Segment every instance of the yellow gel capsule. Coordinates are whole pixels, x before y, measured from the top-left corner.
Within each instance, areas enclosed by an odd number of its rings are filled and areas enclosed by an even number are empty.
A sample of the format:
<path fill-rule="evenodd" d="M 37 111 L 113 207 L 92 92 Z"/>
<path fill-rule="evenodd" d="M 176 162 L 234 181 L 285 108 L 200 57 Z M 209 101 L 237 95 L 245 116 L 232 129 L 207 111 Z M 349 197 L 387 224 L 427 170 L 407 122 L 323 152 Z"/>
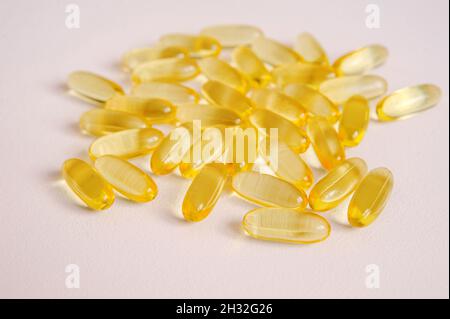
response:
<path fill-rule="evenodd" d="M 384 208 L 389 198 L 393 188 L 393 174 L 386 168 L 376 168 L 368 173 L 359 185 L 354 194 L 350 202 L 348 210 L 348 220 L 351 225 L 355 227 L 364 227 L 370 225 L 380 214 Z"/>
<path fill-rule="evenodd" d="M 71 90 L 77 95 L 86 100 L 95 103 L 102 103 L 106 101 L 116 94 L 123 94 L 124 92 L 122 88 L 116 83 L 103 77 L 90 72 L 82 71 L 77 71 L 71 73 L 68 78 L 68 85 Z"/>
<path fill-rule="evenodd" d="M 92 159 L 95 159 L 105 155 L 112 155 L 123 158 L 130 158 L 140 156 L 148 153 L 156 147 L 160 143 L 163 138 L 163 133 L 157 129 L 151 128 L 146 128 L 142 129 L 132 129 L 119 132 L 104 136 L 97 139 L 92 143 L 89 149 L 89 154 Z"/>
<path fill-rule="evenodd" d="M 307 196 L 303 190 L 294 186 L 290 183 L 272 175 L 263 174 L 251 171 L 240 172 L 233 176 L 232 183 L 232 187 L 234 191 L 244 198 L 250 201 L 260 205 L 272 207 L 282 207 L 296 209 L 301 209 L 305 208 L 308 202 Z"/>
<path fill-rule="evenodd" d="M 304 32 L 298 35 L 295 42 L 294 46 L 294 50 L 303 58 L 305 62 L 321 64 L 328 65 L 329 63 L 328 58 L 324 50 L 320 44 L 312 34 Z"/>
<path fill-rule="evenodd" d="M 114 156 L 107 155 L 96 159 L 94 165 L 96 169 L 116 190 L 129 199 L 138 202 L 147 202 L 153 200 L 157 194 L 157 187 L 152 178 L 139 168 L 125 160 Z"/>
<path fill-rule="evenodd" d="M 337 133 L 333 127 L 325 118 L 316 117 L 308 120 L 306 128 L 307 134 L 310 140 L 316 154 L 323 167 L 327 170 L 332 169 L 345 159 L 345 151 L 343 146 L 338 137 Z"/>
<path fill-rule="evenodd" d="M 293 63 L 300 61 L 301 57 L 293 50 L 287 46 L 276 41 L 265 37 L 257 37 L 251 42 L 251 47 L 254 52 L 260 59 L 269 64 L 276 66 Z"/>
<path fill-rule="evenodd" d="M 219 81 L 232 88 L 244 94 L 247 90 L 247 83 L 244 77 L 234 68 L 228 64 L 228 63 L 217 58 L 207 58 L 197 61 L 200 69 L 206 77 L 210 80 Z"/>
<path fill-rule="evenodd" d="M 265 109 L 255 109 L 249 116 L 249 121 L 251 125 L 259 129 L 266 129 L 265 135 L 270 135 L 270 129 L 277 129 L 278 138 L 289 146 L 294 152 L 301 153 L 305 151 L 309 146 L 310 142 L 304 131 L 303 131 L 293 123 L 281 116 Z"/>
<path fill-rule="evenodd" d="M 201 58 L 220 55 L 221 48 L 221 44 L 217 40 L 213 38 L 208 36 L 200 35 L 201 36 L 186 34 L 176 33 L 174 34 L 169 34 L 165 35 L 160 38 L 160 42 L 161 46 L 174 47 L 172 46 L 185 48 L 189 53 L 191 58 Z"/>
<path fill-rule="evenodd" d="M 271 73 L 275 84 L 280 87 L 283 87 L 289 84 L 294 83 L 308 84 L 313 86 L 317 86 L 321 83 L 329 78 L 331 74 L 331 69 L 327 66 L 315 64 L 298 62 L 300 63 L 293 63 L 280 66 L 273 69 Z"/>
<path fill-rule="evenodd" d="M 95 210 L 102 210 L 108 208 L 113 204 L 115 197 L 112 187 L 97 173 L 95 169 L 85 162 L 76 158 L 65 161 L 62 167 L 62 173 L 65 180 L 68 185 L 77 196 L 91 208 Z"/>
<path fill-rule="evenodd" d="M 140 65 L 150 61 L 167 58 L 183 58 L 188 57 L 188 53 L 186 49 L 178 47 L 160 47 L 156 47 L 148 48 L 142 48 L 134 49 L 126 53 L 123 58 L 123 66 L 126 71 L 131 71 Z"/>
<path fill-rule="evenodd" d="M 309 117 L 313 117 L 318 116 L 325 118 L 331 123 L 335 123 L 338 119 L 340 115 L 339 108 L 332 101 L 322 94 L 317 90 L 307 85 L 295 83 L 296 84 L 289 84 L 283 89 L 283 93 L 292 98 L 302 105 L 302 107 L 306 110 Z"/>
<path fill-rule="evenodd" d="M 309 244 L 319 242 L 324 240 L 330 235 L 331 227 L 327 220 L 320 215 L 309 212 L 300 212 L 296 210 L 285 208 L 258 208 L 247 213 L 244 217 L 242 222 L 243 228 L 248 235 L 257 239 L 296 244 Z"/>
<path fill-rule="evenodd" d="M 258 28 L 253 26 L 247 25 L 236 25 L 231 24 L 227 25 L 215 25 L 207 27 L 201 30 L 201 34 L 217 39 L 224 47 L 234 47 L 239 45 L 243 45 L 251 43 L 254 39 L 263 35 L 263 32 Z"/>
<path fill-rule="evenodd" d="M 133 87 L 131 91 L 131 95 L 142 98 L 157 98 L 169 101 L 174 104 L 197 103 L 200 99 L 199 94 L 194 90 L 186 86 L 176 83 L 161 82 L 157 82 L 153 81 L 153 82 L 142 83 L 138 85 Z"/>
<path fill-rule="evenodd" d="M 232 55 L 232 60 L 236 66 L 237 69 L 246 77 L 252 87 L 264 87 L 268 85 L 271 80 L 271 76 L 269 72 L 264 64 L 249 47 L 245 46 L 240 46 L 233 50 Z"/>
<path fill-rule="evenodd" d="M 138 128 L 144 128 L 148 127 L 148 122 L 143 118 L 139 116 L 119 111 L 106 109 L 93 109 L 82 114 L 79 124 L 81 129 L 84 133 L 96 136 L 100 136 L 124 130 Z"/>
<path fill-rule="evenodd" d="M 228 176 L 228 170 L 227 166 L 223 164 L 212 163 L 203 167 L 197 176 L 193 180 L 186 193 L 182 206 L 182 210 L 184 218 L 189 221 L 196 222 L 203 220 L 208 216 L 216 204 L 221 194 Z"/>
<path fill-rule="evenodd" d="M 237 113 L 230 109 L 226 107 L 221 107 L 213 105 L 191 104 L 186 104 L 177 106 L 176 119 L 178 123 L 188 123 L 197 120 L 201 121 L 201 125 L 204 127 L 219 125 L 223 125 L 232 126 L 240 124 L 241 119 Z"/>
<path fill-rule="evenodd" d="M 343 56 L 337 59 L 333 65 L 335 71 L 337 76 L 350 75 L 358 75 L 366 73 L 372 69 L 377 67 L 385 62 L 388 56 L 388 50 L 384 46 L 378 45 L 369 45 L 371 46 L 364 47 L 346 54 Z"/>
<path fill-rule="evenodd" d="M 398 90 L 383 98 L 377 105 L 376 110 L 379 120 L 384 121 L 391 121 L 404 118 L 418 112 L 423 111 L 437 104 L 441 97 L 441 91 L 439 87 L 431 84 L 421 84 L 423 85 L 413 86 Z"/>
<path fill-rule="evenodd" d="M 350 158 L 340 164 L 330 171 L 321 179 L 317 182 L 311 190 L 309 197 L 310 206 L 317 211 L 324 211 L 329 210 L 337 206 L 355 190 L 367 172 L 367 165 L 361 158 Z"/>
<path fill-rule="evenodd" d="M 137 84 L 154 81 L 179 82 L 186 81 L 195 78 L 200 72 L 197 64 L 194 59 L 186 58 L 167 58 L 165 59 L 156 60 L 139 65 L 132 73 L 132 79 L 135 84 Z"/>
<path fill-rule="evenodd" d="M 364 97 L 367 99 L 372 99 L 377 97 L 386 93 L 387 89 L 387 82 L 382 77 L 373 75 L 364 75 L 362 76 L 345 76 L 327 80 L 321 83 L 319 90 L 332 101 L 337 104 L 342 104 L 354 95 L 359 95 Z"/>
<path fill-rule="evenodd" d="M 366 132 L 369 123 L 370 117 L 370 110 L 367 99 L 363 97 L 359 96 L 355 96 L 351 98 L 344 104 L 342 116 L 340 120 L 339 126 L 338 135 L 343 145 L 350 147 L 355 146 L 359 144 L 363 138 Z"/>

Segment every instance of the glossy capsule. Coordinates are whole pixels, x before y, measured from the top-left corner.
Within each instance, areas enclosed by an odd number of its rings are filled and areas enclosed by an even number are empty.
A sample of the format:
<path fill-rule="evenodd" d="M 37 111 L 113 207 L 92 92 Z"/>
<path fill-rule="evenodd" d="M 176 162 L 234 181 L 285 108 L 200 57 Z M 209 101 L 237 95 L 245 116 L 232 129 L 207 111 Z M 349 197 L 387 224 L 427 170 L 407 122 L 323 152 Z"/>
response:
<path fill-rule="evenodd" d="M 398 90 L 383 98 L 377 105 L 376 110 L 379 120 L 384 121 L 391 121 L 401 119 L 409 116 L 415 113 L 423 111 L 439 103 L 441 96 L 441 91 L 439 87 L 431 84 L 421 84 L 423 85 L 413 86 Z"/>
<path fill-rule="evenodd" d="M 224 47 L 234 47 L 239 45 L 243 45 L 251 43 L 254 39 L 263 35 L 263 32 L 259 28 L 249 25 L 229 24 L 224 25 L 215 25 L 207 27 L 201 30 L 200 34 L 211 37 L 218 40 Z"/>
<path fill-rule="evenodd" d="M 102 103 L 106 101 L 116 94 L 123 94 L 124 92 L 120 85 L 99 75 L 90 72 L 82 71 L 77 71 L 71 73 L 68 78 L 68 85 L 72 92 L 76 95 L 85 100 L 89 101 L 93 103 Z"/>
<path fill-rule="evenodd" d="M 324 50 L 320 44 L 312 34 L 306 32 L 298 35 L 294 44 L 294 50 L 302 57 L 305 62 L 319 64 L 328 65 L 329 63 L 328 58 Z"/>
<path fill-rule="evenodd" d="M 125 160 L 114 156 L 107 155 L 96 159 L 94 165 L 96 169 L 102 176 L 106 180 L 120 193 L 129 199 L 138 202 L 147 202 L 153 200 L 157 194 L 157 187 L 152 178 L 139 168 Z"/>
<path fill-rule="evenodd" d="M 234 68 L 226 62 L 217 58 L 212 57 L 199 60 L 198 64 L 202 73 L 210 80 L 218 81 L 242 93 L 246 92 L 248 88 L 247 82 L 243 76 Z"/>
<path fill-rule="evenodd" d="M 244 198 L 259 205 L 271 207 L 282 207 L 296 209 L 301 209 L 305 208 L 308 202 L 307 196 L 303 190 L 294 186 L 290 183 L 274 176 L 251 171 L 240 172 L 233 176 L 232 183 L 232 187 L 234 191 Z"/>
<path fill-rule="evenodd" d="M 367 172 L 367 165 L 361 158 L 351 158 L 341 163 L 332 170 L 315 184 L 310 193 L 309 198 L 310 206 L 317 211 L 327 211 L 337 206 L 355 190 Z"/>
<path fill-rule="evenodd" d="M 384 46 L 378 45 L 371 45 L 348 53 L 341 57 L 337 59 L 333 65 L 336 75 L 340 76 L 347 75 L 360 75 L 365 73 L 379 66 L 385 62 L 388 56 L 388 50 Z"/>
<path fill-rule="evenodd" d="M 197 176 L 193 179 L 191 184 L 188 189 L 183 201 L 182 210 L 184 218 L 189 221 L 196 222 L 203 220 L 208 216 L 216 204 L 221 194 L 228 176 L 228 169 L 225 164 L 212 163 L 203 167 Z"/>
<path fill-rule="evenodd" d="M 136 84 L 154 81 L 179 82 L 186 81 L 195 78 L 200 72 L 199 68 L 195 60 L 188 58 L 167 58 L 165 59 L 156 60 L 142 64 L 135 68 L 132 74 L 132 81 Z"/>
<path fill-rule="evenodd" d="M 186 86 L 177 83 L 159 82 L 153 81 L 151 82 L 142 83 L 138 85 L 133 87 L 131 91 L 131 95 L 142 98 L 157 98 L 169 101 L 174 104 L 197 103 L 200 98 L 199 94 L 194 90 Z"/>
<path fill-rule="evenodd" d="M 359 144 L 363 138 L 366 132 L 369 123 L 370 117 L 370 110 L 367 99 L 363 97 L 359 96 L 354 96 L 349 99 L 344 105 L 341 120 L 340 118 L 338 133 L 339 138 L 344 146 L 350 147 L 355 146 Z"/>
<path fill-rule="evenodd" d="M 95 210 L 101 210 L 106 209 L 113 204 L 115 197 L 112 187 L 100 176 L 94 168 L 87 163 L 79 159 L 74 158 L 65 161 L 62 167 L 62 174 L 67 184 L 78 197 L 89 207 Z"/>
<path fill-rule="evenodd" d="M 393 175 L 387 168 L 376 168 L 368 173 L 356 190 L 350 202 L 348 210 L 348 220 L 351 225 L 355 227 L 364 227 L 370 225 L 380 214 L 384 208 L 389 198 L 393 188 Z"/>
<path fill-rule="evenodd" d="M 157 129 L 151 128 L 146 128 L 142 129 L 134 129 L 126 130 L 101 137 L 95 140 L 91 145 L 89 149 L 89 154 L 92 159 L 95 159 L 105 155 L 112 155 L 123 158 L 131 158 L 147 154 L 159 144 L 163 138 L 163 133 Z"/>
<path fill-rule="evenodd" d="M 157 47 L 146 48 L 142 48 L 134 49 L 126 53 L 123 58 L 122 64 L 125 71 L 131 71 L 140 65 L 149 62 L 160 59 L 169 58 L 184 58 L 189 56 L 188 52 L 186 49 L 179 47 L 169 47 L 155 46 Z"/>
<path fill-rule="evenodd" d="M 199 104 L 187 104 L 183 105 L 178 105 L 176 113 L 176 119 L 177 123 L 189 123 L 195 120 L 201 121 L 201 125 L 204 127 L 219 125 L 224 125 L 231 126 L 240 124 L 241 120 L 240 116 L 230 108 L 206 104 L 207 105 Z"/>
<path fill-rule="evenodd" d="M 244 217 L 242 223 L 243 228 L 248 235 L 257 239 L 297 244 L 309 244 L 319 242 L 324 240 L 330 235 L 331 227 L 327 220 L 320 215 L 309 212 L 300 212 L 294 209 L 282 208 L 257 208 L 247 213 Z"/>
<path fill-rule="evenodd" d="M 246 46 L 240 46 L 233 50 L 232 55 L 232 60 L 236 67 L 246 78 L 249 82 L 252 87 L 264 87 L 268 85 L 271 79 L 271 75 L 264 64 L 251 49 L 250 47 Z"/>
<path fill-rule="evenodd" d="M 187 34 L 176 33 L 164 35 L 160 39 L 160 45 L 168 47 L 180 47 L 186 49 L 189 53 L 190 57 L 195 58 L 201 58 L 219 55 L 221 48 L 221 44 L 215 39 L 211 37 L 203 35 L 195 35 Z"/>
<path fill-rule="evenodd" d="M 96 136 L 100 136 L 124 130 L 139 128 L 147 128 L 149 123 L 143 118 L 139 116 L 119 111 L 106 109 L 93 109 L 82 114 L 79 123 L 82 132 Z"/>
<path fill-rule="evenodd" d="M 317 86 L 321 83 L 329 78 L 331 74 L 331 70 L 328 66 L 308 63 L 299 62 L 284 65 L 274 68 L 271 73 L 273 81 L 276 85 L 280 87 L 284 87 L 289 84 L 295 83 L 308 84 L 313 86 Z"/>
<path fill-rule="evenodd" d="M 265 37 L 257 37 L 252 41 L 251 46 L 254 53 L 263 61 L 274 66 L 293 63 L 300 61 L 301 57 L 293 50 L 287 46 L 276 41 Z"/>

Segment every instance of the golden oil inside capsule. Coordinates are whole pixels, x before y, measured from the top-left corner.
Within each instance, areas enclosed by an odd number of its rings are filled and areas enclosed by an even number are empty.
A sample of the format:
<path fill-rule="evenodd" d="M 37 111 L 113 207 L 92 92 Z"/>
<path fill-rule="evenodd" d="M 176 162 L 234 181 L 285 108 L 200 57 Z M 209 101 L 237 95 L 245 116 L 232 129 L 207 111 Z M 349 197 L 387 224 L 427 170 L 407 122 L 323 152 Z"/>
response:
<path fill-rule="evenodd" d="M 333 65 L 334 70 L 338 76 L 349 75 L 358 75 L 363 74 L 378 66 L 379 66 L 385 62 L 388 56 L 388 50 L 384 46 L 378 45 L 371 45 L 366 47 L 350 52 L 339 58 L 336 61 Z"/>
<path fill-rule="evenodd" d="M 265 62 L 274 66 L 293 63 L 297 62 L 301 60 L 300 56 L 293 50 L 287 46 L 276 41 L 265 37 L 257 37 L 252 41 L 251 46 L 252 49 L 259 58 Z"/>
<path fill-rule="evenodd" d="M 206 58 L 198 61 L 198 64 L 203 74 L 210 80 L 218 81 L 244 94 L 247 91 L 248 87 L 247 83 L 245 79 L 236 69 L 231 66 L 226 62 L 217 58 Z"/>
<path fill-rule="evenodd" d="M 139 168 L 125 160 L 114 156 L 107 155 L 96 159 L 94 165 L 96 169 L 116 190 L 129 199 L 138 202 L 147 202 L 153 200 L 157 194 L 157 187 L 152 178 Z"/>
<path fill-rule="evenodd" d="M 423 111 L 437 104 L 441 97 L 441 91 L 439 87 L 431 84 L 421 84 L 423 85 L 413 86 L 398 90 L 383 98 L 377 105 L 376 109 L 378 117 L 381 121 L 391 121 L 401 119 L 418 112 Z"/>
<path fill-rule="evenodd" d="M 159 46 L 155 47 L 147 48 L 142 48 L 134 49 L 126 53 L 123 58 L 123 66 L 126 71 L 131 71 L 140 65 L 155 60 L 167 58 L 184 58 L 189 56 L 188 52 L 186 49 L 179 47 L 164 47 Z"/>
<path fill-rule="evenodd" d="M 154 81 L 177 82 L 187 81 L 196 77 L 200 71 L 198 66 L 194 59 L 186 58 L 167 58 L 165 59 L 156 60 L 139 65 L 132 73 L 132 79 L 135 84 L 137 84 Z"/>
<path fill-rule="evenodd" d="M 164 46 L 173 47 L 173 46 L 185 48 L 189 53 L 191 58 L 201 58 L 220 55 L 221 48 L 221 44 L 215 39 L 211 37 L 203 35 L 194 35 L 186 34 L 177 33 L 173 34 L 169 34 L 165 35 L 160 38 L 160 45 Z"/>
<path fill-rule="evenodd" d="M 249 82 L 252 87 L 264 87 L 268 85 L 271 80 L 271 76 L 269 72 L 264 64 L 248 46 L 240 46 L 233 50 L 232 55 L 232 60 L 236 67 L 246 78 Z"/>
<path fill-rule="evenodd" d="M 331 231 L 331 227 L 327 220 L 320 215 L 309 212 L 300 212 L 296 210 L 285 208 L 258 208 L 247 213 L 244 217 L 242 222 L 243 228 L 248 235 L 257 239 L 267 240 L 280 242 L 300 244 L 308 244 L 323 241 L 328 237 Z"/>
<path fill-rule="evenodd" d="M 280 66 L 273 69 L 271 73 L 274 82 L 278 87 L 283 87 L 289 84 L 295 83 L 308 84 L 316 87 L 317 86 L 329 78 L 331 74 L 331 69 L 327 66 L 316 64 L 306 63 L 300 62 L 298 63 L 293 63 Z"/>
<path fill-rule="evenodd" d="M 306 131 L 316 154 L 323 167 L 328 170 L 332 169 L 345 159 L 345 153 L 344 148 L 339 139 L 337 133 L 331 124 L 326 119 L 317 117 L 308 120 L 306 128 Z"/>
<path fill-rule="evenodd" d="M 71 73 L 68 78 L 68 84 L 69 88 L 73 91 L 73 93 L 79 96 L 83 99 L 95 103 L 102 103 L 106 101 L 116 94 L 123 94 L 124 92 L 120 85 L 114 82 L 96 74 L 90 72 L 82 71 L 77 71 Z"/>
<path fill-rule="evenodd" d="M 215 25 L 207 27 L 201 30 L 200 34 L 214 38 L 220 42 L 224 47 L 234 47 L 240 45 L 250 44 L 254 39 L 258 37 L 263 36 L 263 32 L 258 28 L 254 26 L 248 25 L 230 24 L 225 25 Z"/>
<path fill-rule="evenodd" d="M 329 64 L 328 58 L 324 50 L 320 44 L 312 34 L 304 32 L 298 35 L 295 42 L 294 46 L 294 50 L 302 57 L 305 62 L 327 65 Z"/>
<path fill-rule="evenodd" d="M 301 209 L 305 208 L 308 202 L 307 196 L 303 190 L 294 186 L 290 183 L 272 175 L 263 174 L 251 171 L 240 172 L 233 176 L 232 183 L 232 187 L 234 191 L 244 198 L 259 205 L 274 207 L 281 207 L 297 209 Z"/>
<path fill-rule="evenodd" d="M 119 131 L 137 128 L 144 128 L 148 127 L 148 122 L 143 118 L 139 116 L 119 111 L 106 109 L 94 109 L 84 113 L 81 117 L 79 123 L 81 130 L 85 133 L 97 136 L 108 135 L 106 134 L 114 133 Z"/>
<path fill-rule="evenodd" d="M 184 218 L 189 221 L 196 222 L 203 220 L 208 216 L 216 204 L 224 187 L 228 174 L 227 176 L 228 169 L 225 164 L 212 163 L 203 167 L 197 176 L 193 180 L 184 198 L 182 206 L 182 210 Z"/>
<path fill-rule="evenodd" d="M 149 153 L 152 150 L 160 143 L 163 137 L 163 133 L 157 129 L 151 128 L 146 128 L 142 129 L 134 129 L 126 130 L 101 137 L 95 140 L 91 145 L 89 149 L 89 154 L 92 159 L 95 159 L 105 155 L 112 155 L 123 158 L 130 158 L 135 157 Z"/>
<path fill-rule="evenodd" d="M 67 184 L 78 197 L 86 203 L 86 205 L 95 210 L 102 210 L 108 208 L 113 204 L 115 197 L 112 188 L 95 170 L 95 169 L 85 162 L 76 158 L 65 161 L 62 167 L 62 174 Z"/>
<path fill-rule="evenodd" d="M 387 82 L 382 77 L 374 75 L 364 75 L 362 76 L 345 76 L 327 80 L 320 84 L 320 91 L 332 101 L 337 104 L 342 104 L 354 95 L 359 95 L 364 97 L 367 99 L 372 99 L 377 97 L 386 93 L 387 89 Z"/>
<path fill-rule="evenodd" d="M 315 184 L 310 193 L 309 200 L 310 205 L 314 210 L 321 211 L 329 210 L 337 206 L 352 193 L 353 193 L 367 172 L 367 165 L 361 158 L 350 158 L 337 166 Z"/>
<path fill-rule="evenodd" d="M 189 123 L 195 120 L 201 121 L 201 125 L 204 127 L 219 125 L 226 125 L 231 126 L 240 124 L 241 120 L 238 114 L 231 109 L 226 107 L 221 107 L 213 105 L 193 104 L 184 104 L 177 107 L 176 115 L 176 119 L 178 123 Z"/>
<path fill-rule="evenodd" d="M 142 98 L 157 98 L 169 101 L 174 104 L 197 103 L 200 98 L 199 94 L 194 90 L 190 88 L 177 83 L 159 82 L 150 82 L 142 83 L 132 88 L 131 95 Z"/>
<path fill-rule="evenodd" d="M 370 110 L 367 99 L 363 97 L 359 96 L 355 96 L 351 98 L 344 104 L 342 116 L 340 120 L 339 126 L 338 135 L 343 145 L 350 147 L 355 146 L 359 144 L 363 138 L 366 132 L 369 123 L 370 117 Z"/>

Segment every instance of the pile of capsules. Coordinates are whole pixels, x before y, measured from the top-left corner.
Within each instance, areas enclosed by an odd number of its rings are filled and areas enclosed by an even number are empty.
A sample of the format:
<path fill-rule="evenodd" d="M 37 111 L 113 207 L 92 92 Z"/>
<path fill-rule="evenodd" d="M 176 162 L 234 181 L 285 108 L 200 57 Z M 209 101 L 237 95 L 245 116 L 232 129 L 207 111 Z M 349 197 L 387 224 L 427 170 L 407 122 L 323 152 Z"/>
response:
<path fill-rule="evenodd" d="M 361 158 L 346 158 L 345 147 L 354 147 L 360 143 L 367 129 L 370 117 L 369 101 L 382 96 L 376 105 L 378 121 L 394 121 L 426 109 L 438 103 L 441 93 L 438 87 L 428 84 L 407 87 L 386 95 L 387 83 L 382 77 L 366 73 L 384 63 L 388 55 L 386 48 L 380 45 L 371 45 L 349 52 L 330 64 L 325 51 L 310 33 L 299 34 L 293 48 L 266 37 L 260 29 L 249 25 L 218 25 L 205 28 L 198 35 L 184 34 L 170 34 L 162 36 L 156 46 L 132 50 L 124 55 L 123 68 L 131 74 L 132 88 L 128 94 L 116 83 L 94 73 L 79 71 L 69 74 L 68 85 L 72 94 L 100 106 L 83 114 L 80 120 L 81 131 L 97 137 L 88 150 L 93 165 L 79 159 L 69 159 L 63 165 L 62 174 L 69 187 L 93 210 L 102 210 L 111 206 L 115 197 L 113 189 L 134 202 L 149 202 L 157 196 L 157 186 L 150 176 L 126 159 L 150 154 L 150 171 L 158 176 L 168 174 L 178 168 L 181 175 L 192 180 L 183 200 L 182 213 L 186 220 L 198 222 L 204 219 L 211 213 L 226 184 L 238 195 L 263 207 L 248 212 L 243 218 L 242 225 L 247 234 L 255 238 L 293 243 L 314 243 L 326 239 L 330 233 L 330 224 L 319 212 L 330 211 L 352 195 L 348 205 L 348 223 L 356 228 L 370 225 L 383 210 L 393 187 L 393 176 L 386 167 L 369 170 Z M 277 128 L 278 162 L 269 175 L 255 170 L 251 163 L 225 164 L 206 158 L 193 162 L 172 154 L 180 153 L 181 143 L 153 127 L 163 123 L 185 128 L 191 133 L 193 120 L 200 120 L 203 127 L 251 127 L 258 130 Z M 301 155 L 311 147 L 326 174 L 314 184 L 313 171 Z M 195 79 L 201 83 L 201 92 L 180 83 Z M 192 139 L 190 147 L 204 142 Z"/>

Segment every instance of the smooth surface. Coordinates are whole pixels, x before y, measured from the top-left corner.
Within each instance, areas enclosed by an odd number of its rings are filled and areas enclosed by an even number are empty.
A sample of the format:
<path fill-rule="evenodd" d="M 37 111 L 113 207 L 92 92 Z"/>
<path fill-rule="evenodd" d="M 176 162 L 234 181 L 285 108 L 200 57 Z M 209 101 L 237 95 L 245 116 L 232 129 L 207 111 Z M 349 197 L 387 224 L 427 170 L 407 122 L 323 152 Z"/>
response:
<path fill-rule="evenodd" d="M 225 61 L 218 58 L 210 57 L 211 58 L 206 58 L 199 61 L 198 64 L 203 75 L 211 80 L 219 81 L 232 88 L 244 93 L 248 90 L 248 84 L 244 77 L 233 67 Z"/>
<path fill-rule="evenodd" d="M 351 147 L 355 146 L 359 144 L 363 138 L 366 132 L 370 119 L 370 108 L 367 99 L 360 96 L 353 96 L 344 104 L 343 109 L 342 115 L 340 120 L 338 130 L 338 134 L 339 138 L 344 146 Z"/>
<path fill-rule="evenodd" d="M 162 99 L 167 100 L 175 104 L 194 103 L 198 102 L 199 98 L 199 94 L 194 90 L 190 88 L 177 83 L 173 83 L 161 82 L 152 81 L 152 82 L 141 83 L 141 84 L 133 87 L 131 91 L 131 95 L 143 98 L 158 98 Z"/>

